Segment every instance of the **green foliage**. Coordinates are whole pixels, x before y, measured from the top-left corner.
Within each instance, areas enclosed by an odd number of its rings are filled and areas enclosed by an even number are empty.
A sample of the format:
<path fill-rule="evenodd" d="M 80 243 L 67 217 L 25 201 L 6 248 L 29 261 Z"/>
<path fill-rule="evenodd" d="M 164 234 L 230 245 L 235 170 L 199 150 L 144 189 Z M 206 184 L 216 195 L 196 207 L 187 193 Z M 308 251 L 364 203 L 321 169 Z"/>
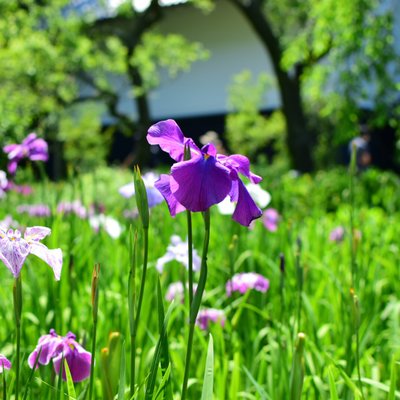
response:
<path fill-rule="evenodd" d="M 248 70 L 242 72 L 234 77 L 229 92 L 229 105 L 232 111 L 227 117 L 226 122 L 226 135 L 229 146 L 233 152 L 238 152 L 253 157 L 268 144 L 273 143 L 275 148 L 281 155 L 285 153 L 283 144 L 286 127 L 284 118 L 282 112 L 278 110 L 274 112 L 268 117 L 261 114 L 259 110 L 267 88 L 272 86 L 271 79 L 264 75 L 260 75 L 255 83 L 253 81 L 252 74 Z"/>
<path fill-rule="evenodd" d="M 147 91 L 154 88 L 160 84 L 160 68 L 167 70 L 170 77 L 175 78 L 180 72 L 184 72 L 189 70 L 193 62 L 208 59 L 209 53 L 200 42 L 190 42 L 180 35 L 176 34 L 171 34 L 163 35 L 156 32 L 148 32 L 143 36 L 141 44 L 137 47 L 130 62 L 139 69 L 143 82 L 143 88 L 135 88 L 135 91 Z"/>
<path fill-rule="evenodd" d="M 256 221 L 252 230 L 240 227 L 227 216 L 220 215 L 215 207 L 211 211 L 211 237 L 207 261 L 209 269 L 203 306 L 223 309 L 227 317 L 224 327 L 212 323 L 207 333 L 195 327 L 195 332 L 188 398 L 200 399 L 206 364 L 209 333 L 213 336 L 214 370 L 214 398 L 219 399 L 289 399 L 290 377 L 293 362 L 298 363 L 304 374 L 302 397 L 311 399 L 350 398 L 359 391 L 353 360 L 350 284 L 351 244 L 347 235 L 342 243 L 329 242 L 329 231 L 340 224 L 349 230 L 348 175 L 344 169 L 309 175 L 295 176 L 257 168 L 272 196 L 272 205 L 282 216 L 277 233 L 266 231 L 261 221 Z M 8 213 L 25 226 L 46 225 L 53 230 L 45 242 L 50 248 L 61 247 L 65 256 L 61 282 L 54 282 L 52 274 L 37 257 L 29 256 L 22 272 L 23 305 L 21 342 L 25 359 L 36 345 L 39 336 L 54 328 L 62 335 L 71 330 L 85 347 L 92 342 L 91 325 L 92 314 L 90 285 L 93 263 L 101 262 L 101 270 L 94 391 L 94 398 L 108 398 L 101 390 L 101 380 L 108 374 L 112 375 L 114 395 L 118 389 L 119 398 L 131 398 L 127 392 L 122 392 L 130 372 L 130 362 L 122 356 L 130 351 L 130 343 L 118 344 L 104 359 L 99 356 L 102 348 L 110 346 L 109 332 L 121 332 L 121 338 L 129 335 L 128 287 L 127 283 L 131 260 L 129 250 L 129 224 L 135 230 L 141 227 L 138 220 L 124 220 L 122 211 L 133 203 L 119 197 L 118 187 L 133 177 L 125 171 L 104 168 L 93 174 L 79 175 L 69 182 L 34 184 L 35 193 L 28 199 L 11 192 L 1 203 L 0 220 Z M 360 359 L 363 388 L 366 398 L 381 400 L 398 397 L 394 366 L 398 357 L 399 302 L 395 295 L 399 291 L 398 272 L 400 253 L 398 242 L 399 204 L 399 177 L 370 170 L 355 179 L 354 225 L 362 236 L 354 243 L 356 261 L 360 272 L 357 296 L 360 301 Z M 161 275 L 154 268 L 156 260 L 164 254 L 173 233 L 186 237 L 186 215 L 178 215 L 172 220 L 164 203 L 151 209 L 148 282 L 145 289 L 137 340 L 138 350 L 136 354 L 137 375 L 136 398 L 144 398 L 146 386 L 160 400 L 166 383 L 170 382 L 174 398 L 179 398 L 183 373 L 188 314 L 187 304 L 176 302 L 169 310 L 168 339 L 169 365 L 163 375 L 157 366 L 163 358 L 161 348 L 166 349 L 166 324 L 162 324 L 160 337 L 160 317 L 168 305 L 165 296 L 168 284 L 182 278 L 187 271 L 178 263 L 171 263 Z M 55 212 L 58 201 L 80 198 L 86 205 L 102 200 L 108 213 L 117 218 L 126 227 L 121 237 L 115 240 L 102 231 L 94 233 L 87 220 L 71 215 L 61 215 Z M 0 273 L 1 352 L 12 357 L 14 323 L 12 301 L 13 277 L 1 263 Z M 256 271 L 270 279 L 270 290 L 265 294 L 252 291 L 243 296 L 236 293 L 227 298 L 225 284 L 233 272 Z M 299 259 L 304 275 L 302 318 L 302 330 L 307 336 L 307 343 L 300 359 L 294 351 L 297 306 L 299 297 L 295 258 L 297 237 L 301 237 L 302 247 Z M 41 365 L 30 382 L 29 398 L 54 399 L 51 365 Z M 42 218 L 18 214 L 15 208 L 22 203 L 38 203 L 44 200 L 54 212 L 51 217 Z M 194 245 L 199 251 L 203 238 L 202 216 L 193 214 Z M 21 365 L 21 390 L 32 375 L 25 361 Z M 73 385 L 77 397 L 82 398 L 88 384 L 84 382 Z M 6 371 L 8 393 L 12 392 L 15 371 Z M 278 265 L 281 252 L 285 257 L 284 274 Z M 139 234 L 138 251 L 141 255 L 142 239 Z M 154 284 L 160 278 L 160 287 Z"/>
<path fill-rule="evenodd" d="M 109 150 L 110 142 L 112 135 L 112 130 L 107 130 L 101 133 L 101 121 L 100 114 L 104 112 L 104 108 L 95 103 L 88 103 L 84 105 L 73 107 L 62 115 L 59 124 L 58 138 L 64 143 L 64 152 L 65 160 L 76 170 L 84 171 L 89 170 L 104 163 Z"/>

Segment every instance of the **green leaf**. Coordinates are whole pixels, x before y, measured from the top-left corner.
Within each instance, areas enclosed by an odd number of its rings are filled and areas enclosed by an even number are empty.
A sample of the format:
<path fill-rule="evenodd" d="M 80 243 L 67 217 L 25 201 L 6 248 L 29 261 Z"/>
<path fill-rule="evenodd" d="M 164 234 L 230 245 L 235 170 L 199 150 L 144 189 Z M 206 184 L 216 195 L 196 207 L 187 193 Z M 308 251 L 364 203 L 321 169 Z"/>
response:
<path fill-rule="evenodd" d="M 394 400 L 395 398 L 395 394 L 397 375 L 397 363 L 395 359 L 395 357 L 393 357 L 392 360 L 391 370 L 390 381 L 390 388 L 388 398 L 388 400 Z"/>
<path fill-rule="evenodd" d="M 206 366 L 204 374 L 203 386 L 202 391 L 201 400 L 213 400 L 213 393 L 214 371 L 214 359 L 213 338 L 210 333 L 209 338 L 208 350 L 207 353 Z"/>
<path fill-rule="evenodd" d="M 123 400 L 124 399 L 125 387 L 125 372 L 126 368 L 125 355 L 125 341 L 122 342 L 121 350 L 120 365 L 119 384 L 118 395 L 117 399 L 119 400 Z"/>
<path fill-rule="evenodd" d="M 66 359 L 64 359 L 64 368 L 66 376 L 67 387 L 68 395 L 70 399 L 76 399 L 76 394 L 75 390 L 74 385 L 69 367 Z"/>
<path fill-rule="evenodd" d="M 155 385 L 158 369 L 158 364 L 160 360 L 162 352 L 163 343 L 166 339 L 167 329 L 168 320 L 172 310 L 174 302 L 172 302 L 169 307 L 163 323 L 162 330 L 158 341 L 156 347 L 152 361 L 145 394 L 145 400 L 152 400 L 154 392 Z"/>
<path fill-rule="evenodd" d="M 167 332 L 165 332 L 164 339 L 161 343 L 161 351 L 160 362 L 161 366 L 162 380 L 165 379 L 166 372 L 170 366 L 169 354 L 168 337 Z M 161 288 L 160 278 L 158 276 L 157 285 L 157 294 L 158 316 L 160 338 L 163 334 L 164 320 L 165 319 L 163 302 L 163 298 Z M 164 394 L 163 398 L 166 400 L 173 400 L 172 391 L 170 379 L 166 379 L 163 387 Z"/>
<path fill-rule="evenodd" d="M 333 368 L 334 368 L 331 364 L 328 368 L 329 385 L 330 389 L 330 399 L 333 400 L 339 400 L 336 388 L 335 377 L 334 378 Z"/>

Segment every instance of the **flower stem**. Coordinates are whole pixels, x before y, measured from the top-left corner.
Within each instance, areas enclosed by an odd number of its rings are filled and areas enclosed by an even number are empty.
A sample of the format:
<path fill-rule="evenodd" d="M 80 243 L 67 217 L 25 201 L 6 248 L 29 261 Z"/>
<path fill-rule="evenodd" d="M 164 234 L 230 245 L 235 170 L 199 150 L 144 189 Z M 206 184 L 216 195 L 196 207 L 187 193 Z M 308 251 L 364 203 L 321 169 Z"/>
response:
<path fill-rule="evenodd" d="M 189 314 L 192 303 L 193 299 L 193 246 L 192 241 L 193 243 L 192 232 L 192 222 L 191 213 L 188 209 L 187 211 L 187 215 L 188 235 L 188 282 L 189 304 Z"/>
<path fill-rule="evenodd" d="M 90 372 L 89 393 L 89 400 L 91 400 L 93 393 L 94 371 L 94 366 L 96 347 L 97 322 L 98 318 L 98 301 L 99 285 L 98 287 L 99 279 L 100 265 L 96 264 L 93 271 L 92 280 L 92 316 L 93 320 L 92 341 L 92 349 L 91 368 Z"/>
<path fill-rule="evenodd" d="M 20 357 L 20 349 L 21 327 L 22 298 L 21 278 L 20 276 L 15 279 L 14 284 L 13 291 L 14 309 L 16 328 L 16 367 L 15 372 L 16 370 L 15 391 L 15 400 L 18 400 L 19 394 Z"/>
<path fill-rule="evenodd" d="M 130 359 L 131 376 L 130 379 L 130 398 L 132 398 L 134 394 L 135 368 L 135 358 L 136 354 L 135 339 L 135 313 L 136 291 L 136 262 L 137 240 L 137 231 L 133 235 L 131 230 L 130 235 L 130 254 L 131 266 L 129 274 L 128 287 L 128 298 L 129 318 L 130 338 L 131 342 Z"/>
<path fill-rule="evenodd" d="M 6 400 L 7 398 L 6 382 L 5 375 L 4 366 L 4 362 L 2 362 L 3 374 L 2 373 L 3 377 L 3 400 Z"/>
<path fill-rule="evenodd" d="M 203 213 L 205 230 L 202 256 L 199 282 L 191 305 L 189 327 L 189 332 L 186 356 L 184 376 L 182 388 L 182 393 L 181 400 L 185 400 L 187 392 L 187 386 L 189 375 L 190 364 L 192 349 L 195 324 L 200 306 L 207 278 L 207 257 L 210 235 L 210 212 L 208 210 Z"/>

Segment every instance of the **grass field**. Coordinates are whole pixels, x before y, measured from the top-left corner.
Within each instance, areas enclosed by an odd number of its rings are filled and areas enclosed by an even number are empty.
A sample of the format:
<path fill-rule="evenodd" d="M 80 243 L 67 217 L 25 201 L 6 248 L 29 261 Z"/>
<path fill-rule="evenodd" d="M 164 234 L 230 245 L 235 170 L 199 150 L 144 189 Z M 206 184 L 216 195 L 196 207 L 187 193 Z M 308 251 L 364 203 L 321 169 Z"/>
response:
<path fill-rule="evenodd" d="M 209 323 L 207 329 L 195 328 L 189 376 L 188 399 L 399 399 L 397 370 L 400 357 L 399 232 L 400 215 L 398 209 L 400 187 L 398 177 L 372 170 L 350 182 L 350 176 L 345 169 L 297 177 L 293 174 L 272 174 L 259 168 L 264 180 L 260 185 L 271 193 L 272 201 L 268 204 L 281 214 L 276 232 L 268 231 L 259 219 L 251 229 L 239 225 L 212 206 L 207 282 L 200 309 L 211 308 L 222 310 L 224 317 Z M 87 351 L 92 351 L 94 337 L 92 309 L 92 275 L 95 264 L 100 264 L 95 357 L 92 398 L 137 398 L 180 399 L 186 357 L 189 314 L 188 293 L 172 302 L 165 299 L 169 284 L 178 281 L 187 283 L 187 271 L 181 262 L 174 260 L 165 265 L 162 274 L 156 268 L 157 260 L 165 255 L 172 235 L 178 235 L 182 241 L 188 240 L 187 216 L 184 212 L 172 219 L 164 202 L 150 209 L 148 264 L 140 319 L 137 325 L 135 368 L 135 388 L 131 388 L 131 323 L 135 315 L 129 311 L 129 301 L 137 305 L 143 270 L 143 250 L 145 241 L 141 222 L 134 211 L 135 198 L 125 199 L 118 192 L 119 187 L 131 181 L 134 175 L 130 172 L 104 168 L 93 174 L 80 176 L 62 183 L 42 182 L 32 183 L 33 193 L 26 197 L 12 191 L 1 201 L 0 220 L 12 215 L 11 227 L 48 226 L 52 232 L 44 241 L 48 248 L 62 248 L 63 266 L 60 281 L 55 281 L 53 273 L 43 261 L 33 255 L 28 256 L 21 273 L 22 292 L 21 347 L 19 397 L 41 399 L 90 398 L 90 378 L 78 383 L 59 380 L 51 365 L 43 365 L 32 375 L 27 360 L 41 336 L 53 328 L 63 337 L 70 330 Z M 0 269 L 0 312 L 0 352 L 12 361 L 14 367 L 2 374 L 7 388 L 6 398 L 13 398 L 16 382 L 15 323 L 13 301 L 14 278 L 5 267 Z M 226 282 L 238 272 L 257 272 L 269 280 L 269 288 L 265 293 L 255 290 L 227 295 Z M 105 217 L 98 219 L 99 228 L 94 230 L 87 215 L 66 214 L 56 210 L 60 202 L 77 201 L 81 202 L 88 214 L 111 216 L 119 222 L 121 232 L 113 237 L 104 229 Z M 193 246 L 201 258 L 204 236 L 203 219 L 200 213 L 192 213 Z M 46 204 L 48 208 L 39 216 L 18 212 L 20 205 Z M 137 235 L 134 286 L 130 277 L 134 236 Z M 341 226 L 345 232 L 342 240 L 330 240 L 330 231 Z M 166 333 L 162 329 L 163 315 L 167 316 Z M 194 281 L 198 282 L 200 273 L 194 273 Z M 161 298 L 156 292 L 160 280 Z M 149 393 L 154 378 L 154 391 Z M 109 221 L 110 230 L 116 223 Z"/>

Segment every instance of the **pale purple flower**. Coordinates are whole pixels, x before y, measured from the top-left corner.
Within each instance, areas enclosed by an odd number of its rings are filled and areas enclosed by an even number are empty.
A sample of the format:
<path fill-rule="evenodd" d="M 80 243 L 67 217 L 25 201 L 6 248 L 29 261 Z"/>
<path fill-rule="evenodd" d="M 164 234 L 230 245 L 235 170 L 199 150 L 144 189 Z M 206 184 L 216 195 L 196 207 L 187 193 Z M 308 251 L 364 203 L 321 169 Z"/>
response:
<path fill-rule="evenodd" d="M 173 260 L 175 260 L 182 264 L 188 269 L 188 245 L 187 241 L 182 241 L 180 237 L 176 235 L 172 235 L 170 241 L 170 243 L 167 248 L 167 253 L 163 256 L 158 259 L 156 264 L 156 268 L 160 273 L 163 271 L 165 264 Z M 196 250 L 197 249 L 193 249 L 193 271 L 199 271 L 201 264 L 201 259 Z"/>
<path fill-rule="evenodd" d="M 11 362 L 2 354 L 0 354 L 0 373 L 4 373 L 3 372 L 5 369 L 10 370 L 11 368 Z"/>
<path fill-rule="evenodd" d="M 252 272 L 248 273 L 239 273 L 234 275 L 231 280 L 226 283 L 226 287 L 227 295 L 230 296 L 234 291 L 244 294 L 249 290 L 253 289 L 257 291 L 265 293 L 269 288 L 269 280 L 260 274 Z"/>
<path fill-rule="evenodd" d="M 210 322 L 217 323 L 219 323 L 223 328 L 224 326 L 226 321 L 226 317 L 224 311 L 222 310 L 217 309 L 213 308 L 207 308 L 199 311 L 199 312 L 196 319 L 196 325 L 197 325 L 203 330 L 207 330 L 209 327 Z"/>
<path fill-rule="evenodd" d="M 143 173 L 142 177 L 146 190 L 148 200 L 148 204 L 149 208 L 151 208 L 163 202 L 164 198 L 159 191 L 155 186 L 155 182 L 159 179 L 159 175 L 152 172 L 148 172 L 144 174 Z M 126 198 L 132 197 L 135 193 L 134 181 L 123 186 L 119 189 L 119 193 Z"/>
<path fill-rule="evenodd" d="M 165 298 L 167 301 L 171 301 L 175 299 L 176 299 L 183 303 L 184 299 L 184 290 L 183 283 L 179 281 L 178 282 L 174 282 L 169 285 L 166 293 Z M 193 292 L 196 292 L 197 288 L 197 284 L 193 284 Z M 188 282 L 186 285 L 187 289 L 189 287 Z"/>
<path fill-rule="evenodd" d="M 172 216 L 186 209 L 195 212 L 208 210 L 212 205 L 220 203 L 229 195 L 232 202 L 236 202 L 236 207 L 232 217 L 236 221 L 243 225 L 248 226 L 252 220 L 260 217 L 262 213 L 248 192 L 239 175 L 244 175 L 253 183 L 259 183 L 262 178 L 250 172 L 250 162 L 246 157 L 238 154 L 229 156 L 218 154 L 213 144 L 208 144 L 199 149 L 192 139 L 185 137 L 176 122 L 172 120 L 165 120 L 151 126 L 148 132 L 147 139 L 150 144 L 158 145 L 177 162 L 172 166 L 170 175 L 162 175 L 155 185 L 165 199 Z M 184 161 L 184 147 L 190 148 L 191 158 Z"/>
<path fill-rule="evenodd" d="M 14 218 L 10 215 L 6 215 L 4 219 L 0 221 L 0 226 L 3 230 L 7 230 L 11 227 L 15 228 L 19 226 L 19 223 L 13 219 Z"/>
<path fill-rule="evenodd" d="M 28 357 L 28 363 L 31 368 L 34 368 L 38 355 L 40 354 L 37 364 L 46 365 L 53 361 L 53 364 L 56 374 L 59 374 L 62 360 L 66 360 L 74 382 L 79 382 L 89 377 L 90 376 L 91 362 L 92 355 L 87 351 L 75 340 L 76 336 L 70 332 L 65 336 L 58 336 L 54 329 L 51 329 L 49 334 L 41 336 L 35 349 Z M 66 380 L 65 370 L 63 370 L 62 379 Z"/>
<path fill-rule="evenodd" d="M 32 194 L 33 192 L 33 190 L 31 186 L 27 185 L 18 185 L 13 182 L 9 181 L 8 183 L 7 190 L 10 190 L 18 193 L 23 195 L 24 196 L 28 196 Z"/>
<path fill-rule="evenodd" d="M 277 210 L 273 208 L 267 208 L 263 213 L 263 215 L 262 220 L 265 227 L 265 228 L 271 232 L 275 232 L 278 228 L 278 224 L 280 219 L 280 216 Z"/>
<path fill-rule="evenodd" d="M 45 204 L 36 204 L 28 205 L 24 204 L 26 205 L 21 205 L 17 207 L 16 211 L 20 214 L 24 214 L 25 213 L 31 216 L 32 217 L 47 217 L 51 215 L 51 211 L 50 207 Z"/>
<path fill-rule="evenodd" d="M 53 270 L 56 281 L 60 279 L 62 264 L 62 253 L 61 249 L 49 249 L 43 244 L 39 242 L 50 234 L 51 230 L 49 228 L 40 226 L 36 226 L 26 228 L 23 238 L 19 230 L 12 231 L 12 229 L 6 230 L 0 227 L 0 259 L 6 266 L 16 279 L 19 275 L 23 265 L 28 255 L 33 254 L 45 261 Z"/>
<path fill-rule="evenodd" d="M 83 219 L 87 217 L 87 212 L 86 207 L 82 204 L 80 200 L 76 200 L 72 202 L 60 202 L 57 206 L 57 213 L 59 213 L 65 215 L 74 214 L 80 218 Z"/>
<path fill-rule="evenodd" d="M 123 213 L 124 218 L 132 220 L 134 220 L 138 218 L 139 214 L 138 210 L 135 208 L 136 209 L 127 210 L 129 209 L 124 210 Z"/>
<path fill-rule="evenodd" d="M 103 228 L 106 232 L 111 238 L 116 239 L 120 236 L 122 232 L 122 228 L 118 221 L 112 217 L 101 214 L 96 215 L 89 216 L 89 223 L 93 230 L 97 233 L 99 232 L 100 228 Z"/>
<path fill-rule="evenodd" d="M 37 137 L 36 133 L 30 133 L 22 142 L 21 144 L 12 144 L 8 145 L 3 148 L 4 152 L 8 154 L 9 163 L 8 164 L 8 170 L 10 174 L 15 174 L 19 163 L 22 159 L 27 158 L 33 161 L 48 161 L 48 146 L 46 142 L 42 139 Z"/>
<path fill-rule="evenodd" d="M 338 226 L 331 231 L 329 235 L 329 240 L 333 242 L 339 242 L 343 241 L 345 234 L 345 230 L 342 226 Z"/>

